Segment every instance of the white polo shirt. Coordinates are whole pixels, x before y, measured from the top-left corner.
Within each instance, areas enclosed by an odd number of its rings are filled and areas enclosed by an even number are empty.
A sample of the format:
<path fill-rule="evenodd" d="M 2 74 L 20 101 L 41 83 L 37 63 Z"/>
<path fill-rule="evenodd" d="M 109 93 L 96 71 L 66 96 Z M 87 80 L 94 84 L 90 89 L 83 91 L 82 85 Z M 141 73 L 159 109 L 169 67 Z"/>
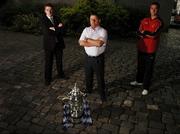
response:
<path fill-rule="evenodd" d="M 103 28 L 99 26 L 94 29 L 91 27 L 86 27 L 83 31 L 79 40 L 86 40 L 88 38 L 93 39 L 97 40 L 95 39 L 99 39 L 105 42 L 104 43 L 101 47 L 91 46 L 93 47 L 84 47 L 85 51 L 88 54 L 86 55 L 93 56 L 98 56 L 103 53 L 104 53 L 106 47 L 107 41 L 107 31 Z"/>

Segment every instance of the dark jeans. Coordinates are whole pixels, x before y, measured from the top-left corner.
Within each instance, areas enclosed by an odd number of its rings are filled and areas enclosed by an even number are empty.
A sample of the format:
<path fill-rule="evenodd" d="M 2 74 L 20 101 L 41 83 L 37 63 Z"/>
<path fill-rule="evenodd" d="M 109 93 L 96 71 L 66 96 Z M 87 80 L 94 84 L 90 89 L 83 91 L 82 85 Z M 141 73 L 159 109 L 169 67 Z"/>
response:
<path fill-rule="evenodd" d="M 93 76 L 94 72 L 95 72 L 97 80 L 98 88 L 99 92 L 101 96 L 102 97 L 106 97 L 105 90 L 104 72 L 104 54 L 99 55 L 101 56 L 95 57 L 89 57 L 88 55 L 84 56 L 86 57 L 85 60 L 85 74 L 86 88 L 87 92 L 92 92 L 93 84 Z"/>
<path fill-rule="evenodd" d="M 150 84 L 151 86 L 151 81 L 153 72 L 155 57 L 155 53 L 150 54 L 141 52 L 139 50 L 138 55 L 138 61 L 137 70 L 137 74 L 136 78 L 137 82 L 142 83 L 143 83 L 143 88 L 149 90 Z"/>
<path fill-rule="evenodd" d="M 64 74 L 63 71 L 63 65 L 62 61 L 63 53 L 63 49 L 58 48 L 56 49 L 55 47 L 55 49 L 51 51 L 47 50 L 45 50 L 45 81 L 47 82 L 51 82 L 52 78 L 52 73 L 53 61 L 54 55 L 56 59 L 56 67 L 58 75 L 62 75 Z"/>

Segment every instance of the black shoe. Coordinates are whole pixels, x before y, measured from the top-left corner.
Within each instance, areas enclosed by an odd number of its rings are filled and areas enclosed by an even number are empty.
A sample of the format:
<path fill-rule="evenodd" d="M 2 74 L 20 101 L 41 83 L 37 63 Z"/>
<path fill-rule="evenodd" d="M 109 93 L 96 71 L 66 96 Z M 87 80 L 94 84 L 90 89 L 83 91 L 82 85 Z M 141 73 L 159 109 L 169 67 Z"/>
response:
<path fill-rule="evenodd" d="M 45 86 L 49 86 L 51 83 L 52 82 L 46 81 L 45 82 Z"/>
<path fill-rule="evenodd" d="M 84 93 L 89 94 L 93 93 L 92 92 L 92 89 L 90 88 L 86 89 L 88 88 L 84 89 Z"/>
<path fill-rule="evenodd" d="M 93 91 L 85 90 L 84 93 L 89 94 L 93 93 L 91 92 Z"/>
<path fill-rule="evenodd" d="M 70 78 L 64 75 L 66 74 L 61 74 L 63 75 L 57 75 L 58 80 L 59 79 L 63 79 L 66 80 Z"/>
<path fill-rule="evenodd" d="M 102 102 L 106 102 L 107 101 L 107 97 L 105 96 L 101 96 L 101 98 Z"/>

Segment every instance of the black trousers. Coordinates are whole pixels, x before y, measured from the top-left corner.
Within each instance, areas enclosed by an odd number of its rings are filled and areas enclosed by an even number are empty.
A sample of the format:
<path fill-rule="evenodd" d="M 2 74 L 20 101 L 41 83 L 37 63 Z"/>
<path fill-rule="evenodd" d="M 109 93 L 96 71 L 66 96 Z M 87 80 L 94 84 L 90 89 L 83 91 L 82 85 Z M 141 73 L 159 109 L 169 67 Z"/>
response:
<path fill-rule="evenodd" d="M 58 75 L 64 75 L 63 70 L 63 64 L 62 60 L 63 56 L 63 49 L 59 48 L 55 48 L 54 50 L 45 50 L 45 81 L 47 82 L 51 82 L 52 78 L 52 73 L 53 61 L 55 55 L 56 61 L 56 67 Z"/>
<path fill-rule="evenodd" d="M 99 55 L 101 56 L 95 57 L 89 57 L 88 55 L 84 56 L 86 57 L 85 60 L 85 74 L 86 88 L 87 92 L 92 92 L 93 86 L 93 76 L 95 72 L 97 80 L 97 81 L 99 93 L 100 93 L 101 97 L 106 97 L 105 90 L 104 72 L 104 54 Z"/>
<path fill-rule="evenodd" d="M 151 86 L 151 81 L 153 73 L 154 64 L 155 58 L 155 53 L 150 53 L 152 54 L 145 53 L 138 51 L 138 61 L 137 70 L 137 74 L 136 78 L 137 82 L 142 83 L 143 83 L 143 88 L 149 90 L 150 84 Z"/>

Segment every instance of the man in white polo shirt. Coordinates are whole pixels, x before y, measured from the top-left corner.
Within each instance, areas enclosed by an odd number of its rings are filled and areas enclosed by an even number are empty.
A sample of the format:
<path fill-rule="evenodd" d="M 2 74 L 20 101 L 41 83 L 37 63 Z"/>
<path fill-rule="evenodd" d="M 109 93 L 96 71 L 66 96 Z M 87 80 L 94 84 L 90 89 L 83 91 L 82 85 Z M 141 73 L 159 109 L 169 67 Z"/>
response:
<path fill-rule="evenodd" d="M 106 48 L 107 40 L 107 31 L 103 28 L 100 25 L 100 19 L 98 15 L 94 13 L 90 15 L 90 27 L 86 27 L 83 31 L 79 40 L 79 44 L 84 47 L 86 55 L 85 62 L 85 74 L 86 88 L 86 92 L 90 93 L 92 92 L 93 84 L 93 76 L 94 72 L 96 73 L 98 88 L 101 98 L 102 101 L 106 101 L 105 80 L 104 82 L 104 53 Z"/>

